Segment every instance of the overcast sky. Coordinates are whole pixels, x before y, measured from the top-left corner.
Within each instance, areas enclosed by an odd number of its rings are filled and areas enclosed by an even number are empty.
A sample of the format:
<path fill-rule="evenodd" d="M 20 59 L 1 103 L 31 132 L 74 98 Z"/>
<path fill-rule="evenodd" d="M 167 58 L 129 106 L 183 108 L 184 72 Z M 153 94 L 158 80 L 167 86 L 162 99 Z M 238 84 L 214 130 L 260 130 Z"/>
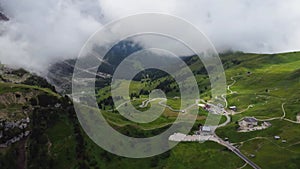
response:
<path fill-rule="evenodd" d="M 300 50 L 300 1 L 296 0 L 195 0 L 21 0 L 0 0 L 0 5 L 5 14 L 12 20 L 0 23 L 0 61 L 3 63 L 20 66 L 37 71 L 44 71 L 50 63 L 69 58 L 75 58 L 86 40 L 91 35 L 105 24 L 113 20 L 129 15 L 147 12 L 160 12 L 174 15 L 185 19 L 193 24 L 208 36 L 219 52 L 226 50 L 235 50 L 247 52 L 270 53 L 292 51 Z"/>

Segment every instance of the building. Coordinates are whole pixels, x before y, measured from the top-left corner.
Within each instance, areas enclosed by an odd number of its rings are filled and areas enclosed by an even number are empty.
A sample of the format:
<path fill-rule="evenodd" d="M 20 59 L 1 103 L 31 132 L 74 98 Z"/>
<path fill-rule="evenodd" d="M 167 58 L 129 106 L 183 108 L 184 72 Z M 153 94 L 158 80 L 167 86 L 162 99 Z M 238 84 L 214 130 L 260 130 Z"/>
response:
<path fill-rule="evenodd" d="M 211 132 L 211 128 L 207 126 L 203 126 L 202 129 L 203 132 Z"/>
<path fill-rule="evenodd" d="M 230 106 L 229 109 L 233 111 L 237 111 L 237 107 L 235 106 Z"/>
<path fill-rule="evenodd" d="M 207 110 L 208 110 L 212 107 L 208 104 L 205 104 L 205 105 L 204 109 Z"/>
<path fill-rule="evenodd" d="M 241 129 L 250 128 L 252 128 L 258 125 L 258 122 L 256 118 L 252 117 L 247 117 L 243 118 L 240 122 L 239 120 L 239 125 Z"/>
<path fill-rule="evenodd" d="M 211 127 L 207 126 L 204 126 L 201 124 L 198 125 L 199 130 L 194 133 L 197 135 L 205 135 L 203 136 L 211 135 L 212 134 L 212 130 Z"/>
<path fill-rule="evenodd" d="M 279 140 L 280 138 L 280 136 L 274 136 L 275 141 L 276 140 Z"/>
<path fill-rule="evenodd" d="M 263 126 L 268 127 L 269 127 L 273 125 L 269 122 L 265 122 L 267 121 L 263 122 L 262 126 L 263 124 Z"/>
<path fill-rule="evenodd" d="M 249 157 L 254 158 L 255 158 L 255 155 L 254 154 L 250 154 Z"/>
<path fill-rule="evenodd" d="M 198 104 L 198 108 L 199 107 L 205 108 L 207 106 L 204 104 Z"/>
<path fill-rule="evenodd" d="M 200 132 L 200 134 L 205 136 L 213 134 L 212 133 L 212 131 L 210 127 L 208 126 L 203 126 Z"/>

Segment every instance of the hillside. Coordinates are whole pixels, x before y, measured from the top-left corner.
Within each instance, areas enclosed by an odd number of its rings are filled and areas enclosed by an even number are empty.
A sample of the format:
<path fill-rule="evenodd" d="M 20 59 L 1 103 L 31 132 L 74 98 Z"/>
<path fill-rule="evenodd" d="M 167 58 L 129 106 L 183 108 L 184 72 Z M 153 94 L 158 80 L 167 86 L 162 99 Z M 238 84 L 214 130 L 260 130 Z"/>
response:
<path fill-rule="evenodd" d="M 0 131 L 2 132 L 0 154 L 0 168 L 111 168 L 191 168 L 240 168 L 246 163 L 226 148 L 214 142 L 196 143 L 181 143 L 170 151 L 154 157 L 142 159 L 134 159 L 119 157 L 103 150 L 93 143 L 84 133 L 79 124 L 71 102 L 68 98 L 61 95 L 44 79 L 20 69 L 16 70 L 1 66 L 0 87 Z M 300 53 L 291 53 L 268 55 L 237 53 L 222 54 L 221 58 L 226 70 L 228 89 L 227 101 L 231 119 L 229 124 L 217 129 L 216 134 L 222 138 L 226 138 L 237 147 L 244 154 L 257 164 L 263 168 L 299 168 L 300 151 L 299 146 L 300 137 L 299 123 L 297 116 L 300 111 L 299 100 L 300 92 L 298 88 L 300 81 Z M 147 124 L 139 124 L 128 121 L 116 111 L 109 94 L 109 86 L 104 85 L 97 90 L 99 108 L 103 109 L 103 114 L 112 127 L 124 134 L 137 137 L 149 137 L 166 130 L 179 114 L 175 111 L 181 105 L 176 98 L 178 91 L 175 83 L 171 78 L 160 72 L 152 73 L 154 69 L 140 74 L 131 84 L 132 103 L 139 109 L 144 109 L 160 104 L 154 101 L 144 108 L 139 107 L 147 98 L 147 91 L 156 88 L 160 88 L 165 91 L 168 99 L 166 103 L 170 107 L 166 109 L 162 116 L 154 122 Z M 199 87 L 201 97 L 205 102 L 210 100 L 210 84 L 202 64 L 196 57 L 188 57 L 183 60 L 189 65 L 196 77 Z M 238 131 L 238 122 L 245 117 L 255 117 L 261 123 L 265 121 L 272 123 L 271 127 L 262 130 L 243 132 Z M 198 119 L 192 132 L 197 129 L 198 124 L 203 123 L 207 115 L 206 111 L 200 108 Z M 236 106 L 236 110 L 230 110 L 229 106 Z M 274 136 L 280 136 L 279 140 L 274 139 Z M 225 122 L 225 117 L 220 123 Z"/>
<path fill-rule="evenodd" d="M 235 143 L 244 154 L 252 154 L 256 156 L 253 160 L 263 168 L 299 168 L 300 165 L 299 160 L 300 154 L 298 147 L 300 138 L 299 136 L 300 132 L 299 128 L 300 122 L 298 117 L 300 111 L 299 100 L 300 92 L 298 87 L 300 83 L 300 78 L 299 74 L 300 66 L 300 53 L 297 52 L 283 54 L 265 55 L 250 54 L 240 57 L 232 55 L 224 57 L 231 60 L 235 57 L 238 64 L 226 70 L 229 87 L 228 104 L 237 106 L 237 110 L 232 117 L 232 121 L 229 125 L 218 130 L 217 134 L 222 137 L 228 137 L 231 142 Z M 237 121 L 246 116 L 254 117 L 261 121 L 271 122 L 272 126 L 264 130 L 243 133 L 237 131 L 238 126 Z M 279 140 L 274 139 L 274 136 L 280 136 Z"/>
<path fill-rule="evenodd" d="M 42 87 L 45 85 L 44 80 L 41 78 L 30 85 L 23 84 L 33 77 L 38 77 L 23 70 L 16 70 L 8 68 L 2 66 L 1 72 L 2 80 L 0 87 L 0 96 L 5 99 L 1 99 L 1 120 L 8 124 L 14 124 L 28 118 L 25 130 L 16 130 L 19 124 L 9 129 L 7 125 L 2 126 L 3 136 L 0 141 L 5 144 L 0 149 L 1 168 L 32 168 L 111 168 L 123 166 L 120 168 L 159 168 L 162 166 L 170 166 L 170 169 L 174 165 L 172 161 L 177 161 L 178 155 L 183 153 L 189 156 L 193 156 L 188 152 L 181 152 L 188 148 L 183 144 L 171 152 L 167 152 L 161 155 L 151 158 L 136 160 L 138 159 L 121 158 L 106 152 L 93 143 L 89 138 L 83 134 L 69 100 L 61 96 L 51 89 Z M 121 132 L 137 136 L 150 136 L 163 129 L 157 128 L 151 132 L 132 126 L 121 126 L 114 126 Z M 218 156 L 218 160 L 222 160 L 223 155 L 231 159 L 234 159 L 238 162 L 232 164 L 233 166 L 241 162 L 222 147 L 212 142 L 211 147 L 207 151 Z M 107 116 L 114 121 L 119 118 L 108 112 Z M 199 147 L 195 144 L 195 149 L 206 148 L 202 146 Z M 8 142 L 7 141 L 15 137 L 19 138 Z M 204 157 L 205 154 L 194 152 Z M 214 164 L 206 164 L 208 168 Z M 190 163 L 190 165 L 197 165 L 197 163 Z M 48 83 L 48 87 L 53 88 Z M 24 136 L 20 137 L 23 132 Z"/>
<path fill-rule="evenodd" d="M 299 136 L 300 114 L 299 98 L 300 94 L 298 87 L 300 83 L 300 78 L 299 74 L 300 66 L 300 53 L 296 52 L 279 54 L 248 54 L 237 52 L 233 53 L 222 54 L 221 58 L 225 68 L 228 86 L 228 92 L 227 99 L 228 105 L 227 110 L 230 117 L 230 123 L 223 127 L 218 128 L 216 134 L 222 138 L 227 140 L 257 164 L 263 168 L 297 168 L 300 166 L 298 145 L 300 140 Z M 132 101 L 137 109 L 143 101 L 147 99 L 147 91 L 152 89 L 159 88 L 165 91 L 168 98 L 167 105 L 174 109 L 178 109 L 180 102 L 174 98 L 178 93 L 175 82 L 169 77 L 156 78 L 148 76 L 149 79 L 141 79 L 141 81 L 136 81 L 130 82 L 130 90 L 133 95 Z M 189 57 L 184 60 L 194 73 L 198 83 L 201 97 L 205 100 L 210 101 L 209 82 L 202 64 L 196 57 Z M 99 90 L 98 95 L 99 107 L 107 111 L 116 109 L 112 104 L 112 100 L 108 92 L 109 86 Z M 239 124 L 242 119 L 252 117 L 258 121 L 258 125 L 266 124 L 269 125 L 266 129 L 257 129 L 253 127 L 252 131 L 241 132 Z M 151 128 L 157 128 L 163 123 L 168 123 L 177 116 L 175 112 L 168 108 L 159 119 L 151 123 Z M 203 123 L 207 114 L 200 108 L 197 123 L 194 128 L 195 130 L 198 123 Z M 115 121 L 121 122 L 123 118 L 119 117 L 120 119 Z M 146 127 L 141 124 L 138 124 L 141 128 Z M 274 139 L 275 135 L 281 139 Z M 233 106 L 235 110 L 229 110 Z M 225 122 L 221 120 L 220 124 Z M 158 104 L 154 102 L 151 104 Z M 125 124 L 129 122 L 124 121 Z"/>
<path fill-rule="evenodd" d="M 50 168 L 56 160 L 50 147 L 60 145 L 66 135 L 68 135 L 74 138 L 73 124 L 69 124 L 69 115 L 66 111 L 70 107 L 68 99 L 61 96 L 55 92 L 53 87 L 42 78 L 31 74 L 22 69 L 16 70 L 1 66 L 0 97 L 0 137 L 0 164 L 1 168 Z M 64 131 L 63 136 L 59 138 L 59 133 L 51 134 L 51 131 L 60 126 L 63 126 Z M 74 153 L 75 144 L 70 144 L 63 149 L 70 149 Z"/>

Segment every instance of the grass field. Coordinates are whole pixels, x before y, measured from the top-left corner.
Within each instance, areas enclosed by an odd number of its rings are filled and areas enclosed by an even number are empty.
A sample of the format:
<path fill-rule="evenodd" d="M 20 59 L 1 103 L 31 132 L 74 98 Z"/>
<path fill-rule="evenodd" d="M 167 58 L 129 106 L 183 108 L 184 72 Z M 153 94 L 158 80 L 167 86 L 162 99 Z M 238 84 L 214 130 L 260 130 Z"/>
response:
<path fill-rule="evenodd" d="M 174 148 L 170 151 L 160 155 L 148 158 L 138 159 L 119 157 L 115 155 L 109 153 L 99 148 L 92 142 L 88 140 L 88 152 L 93 155 L 94 159 L 91 159 L 98 164 L 99 168 L 127 168 L 133 169 L 148 168 L 159 169 L 163 168 L 172 169 L 184 169 L 189 168 L 193 169 L 204 168 L 221 168 L 228 169 L 237 168 L 243 166 L 244 162 L 224 147 L 212 142 L 198 143 L 180 143 Z"/>
<path fill-rule="evenodd" d="M 236 59 L 241 59 L 241 64 L 225 70 L 229 84 L 235 83 L 229 88 L 237 93 L 227 96 L 229 104 L 237 106 L 238 110 L 245 112 L 233 116 L 232 121 L 229 125 L 217 130 L 217 134 L 223 138 L 228 137 L 230 141 L 239 145 L 242 152 L 247 155 L 253 154 L 256 156 L 252 160 L 263 168 L 300 168 L 299 158 L 300 152 L 296 147 L 300 144 L 299 130 L 300 124 L 295 124 L 279 118 L 283 116 L 282 103 L 286 113 L 285 118 L 296 121 L 296 116 L 300 111 L 299 103 L 300 93 L 299 87 L 300 69 L 300 53 L 286 53 L 288 54 L 266 55 L 257 55 L 253 54 L 246 57 L 242 56 Z M 269 122 L 273 125 L 269 128 L 264 130 L 245 133 L 241 133 L 237 132 L 237 121 L 246 116 L 253 116 L 259 119 L 278 118 L 270 121 Z M 275 140 L 273 136 L 281 136 L 281 140 Z M 246 109 L 249 105 L 253 105 L 253 108 Z M 282 143 L 282 140 L 286 140 L 286 143 Z"/>

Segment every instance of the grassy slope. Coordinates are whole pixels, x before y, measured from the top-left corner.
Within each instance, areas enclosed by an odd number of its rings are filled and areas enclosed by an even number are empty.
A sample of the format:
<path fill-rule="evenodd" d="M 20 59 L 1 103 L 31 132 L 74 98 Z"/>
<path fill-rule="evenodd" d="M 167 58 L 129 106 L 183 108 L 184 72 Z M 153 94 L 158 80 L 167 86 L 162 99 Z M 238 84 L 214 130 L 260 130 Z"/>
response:
<path fill-rule="evenodd" d="M 236 75 L 233 79 L 237 81 L 231 88 L 232 91 L 237 91 L 237 94 L 233 94 L 228 96 L 229 105 L 236 105 L 240 111 L 246 109 L 251 103 L 254 107 L 240 114 L 233 116 L 233 122 L 228 126 L 218 129 L 217 134 L 223 137 L 229 137 L 230 141 L 241 145 L 240 149 L 246 154 L 254 154 L 257 156 L 252 160 L 264 168 L 300 168 L 299 160 L 300 156 L 300 151 L 296 148 L 300 140 L 300 124 L 296 124 L 279 119 L 270 121 L 273 126 L 263 131 L 257 131 L 246 133 L 240 133 L 236 132 L 237 124 L 235 122 L 245 116 L 254 116 L 260 119 L 266 119 L 274 117 L 281 117 L 283 113 L 281 105 L 285 103 L 284 107 L 286 112 L 286 118 L 296 121 L 296 115 L 300 110 L 299 98 L 300 98 L 299 82 L 300 74 L 300 53 L 286 53 L 288 54 L 266 55 L 255 55 L 241 56 L 242 63 L 227 70 L 226 72 L 229 85 L 233 81 L 229 79 Z M 276 134 L 287 140 L 287 143 L 282 143 L 273 139 Z M 252 75 L 247 75 L 248 70 Z M 248 140 L 252 138 L 258 138 L 253 140 Z"/>
<path fill-rule="evenodd" d="M 41 88 L 37 86 L 33 86 L 21 84 L 4 83 L 0 83 L 0 94 L 11 93 L 16 93 L 14 92 L 23 93 L 27 93 L 35 91 L 35 93 L 40 94 L 45 94 L 49 96 L 53 96 L 58 99 L 62 97 L 61 96 L 47 88 Z M 31 137 L 27 138 L 29 139 L 24 140 L 13 145 L 8 148 L 4 149 L 1 149 L 0 158 L 2 162 L 3 168 L 16 168 L 17 164 L 18 152 L 17 153 L 18 146 L 19 148 L 24 141 L 27 146 L 31 143 Z M 58 137 L 59 135 L 63 135 L 65 138 L 65 134 L 69 131 L 66 131 L 67 128 L 61 126 L 61 124 L 64 124 L 59 122 L 53 124 L 52 128 L 49 130 L 55 130 L 55 128 L 58 128 L 63 129 L 59 132 L 52 133 L 50 132 L 46 135 L 48 136 L 50 141 L 57 140 L 51 144 L 56 147 L 60 140 Z M 3 107 L 0 109 L 4 110 L 8 110 L 9 107 L 12 112 L 18 112 L 15 110 L 11 109 L 12 105 L 8 105 L 8 107 Z M 21 109 L 23 105 L 18 105 L 18 108 Z M 66 149 L 65 145 L 63 145 L 62 150 Z M 31 103 L 29 103 L 24 103 L 24 105 L 27 105 Z M 23 114 L 20 110 L 19 114 L 21 115 Z M 71 131 L 68 135 L 73 134 Z M 63 118 L 66 115 L 62 115 Z M 30 161 L 26 161 L 29 163 L 30 165 Z M 66 132 L 61 132 L 61 131 L 65 131 Z M 29 115 L 31 116 L 31 112 Z M 60 155 L 64 155 L 62 154 L 60 153 Z M 29 153 L 28 151 L 27 154 Z"/>
<path fill-rule="evenodd" d="M 33 86 L 22 84 L 5 83 L 0 82 L 0 94 L 2 94 L 8 92 L 26 92 L 32 89 L 35 90 L 44 92 L 50 95 L 56 96 L 57 97 L 61 97 L 60 95 L 47 88 L 42 88 L 37 86 Z"/>
<path fill-rule="evenodd" d="M 238 92 L 238 94 L 228 96 L 229 105 L 237 105 L 239 110 L 245 109 L 249 104 L 253 104 L 254 108 L 233 117 L 233 121 L 230 125 L 218 130 L 218 134 L 222 137 L 229 137 L 230 141 L 238 143 L 243 153 L 256 155 L 253 161 L 257 163 L 263 168 L 299 168 L 300 147 L 298 143 L 300 140 L 300 134 L 299 125 L 281 120 L 277 120 L 271 121 L 272 127 L 263 131 L 259 131 L 248 133 L 237 133 L 235 122 L 244 116 L 254 116 L 261 118 L 277 117 L 282 115 L 281 103 L 286 102 L 285 106 L 288 118 L 295 121 L 295 115 L 299 109 L 298 102 L 299 91 L 298 89 L 300 73 L 299 68 L 300 54 L 289 53 L 291 54 L 269 55 L 243 54 L 223 56 L 225 65 L 229 67 L 226 72 L 229 85 L 232 82 L 231 77 L 241 73 L 244 76 L 235 78 L 237 82 L 231 89 Z M 223 147 L 211 142 L 206 142 L 202 144 L 196 143 L 181 143 L 169 152 L 155 157 L 143 159 L 131 159 L 119 157 L 106 152 L 93 143 L 90 139 L 85 136 L 85 142 L 86 148 L 85 153 L 87 157 L 86 163 L 92 168 L 181 168 L 237 168 L 242 166 L 244 162 Z M 76 141 L 73 129 L 74 127 L 66 115 L 62 115 L 56 123 L 50 128 L 46 132 L 52 144 L 49 148 L 54 161 L 54 168 L 75 168 L 77 160 L 75 153 Z M 118 114 L 114 114 L 110 112 L 103 113 L 110 121 L 116 123 L 121 130 L 132 130 L 127 125 L 131 123 L 121 118 Z M 13 88 L 2 87 L 7 84 L 0 84 L 3 89 L 0 92 L 8 91 L 31 90 L 37 88 L 30 86 L 17 86 L 13 85 Z M 138 134 L 143 129 L 155 128 L 159 130 L 158 125 L 161 121 L 151 125 L 142 127 L 135 126 Z M 273 135 L 279 135 L 288 141 L 286 144 L 273 140 Z M 238 65 L 230 63 L 230 60 L 238 60 L 242 63 Z M 199 77 L 198 81 L 202 84 L 207 84 L 207 81 Z M 176 107 L 176 102 L 170 100 L 169 105 Z M 248 71 L 253 73 L 249 76 L 245 76 Z M 264 137 L 253 140 L 248 140 L 255 137 Z M 40 89 L 49 93 L 47 89 Z M 271 92 L 266 92 L 267 88 Z M 195 69 L 198 67 L 194 65 Z"/>
<path fill-rule="evenodd" d="M 76 149 L 76 143 L 75 136 L 73 130 L 73 125 L 66 116 L 62 116 L 59 121 L 57 121 L 55 125 L 47 130 L 46 132 L 51 143 L 51 147 L 50 145 L 48 145 L 49 147 L 50 153 L 53 158 L 55 162 L 53 167 L 56 168 L 74 168 L 76 165 L 76 158 L 75 153 L 76 155 L 75 147 Z"/>
<path fill-rule="evenodd" d="M 230 78 L 239 74 L 243 76 L 234 78 L 237 82 L 230 88 L 239 93 L 228 96 L 229 105 L 237 105 L 239 110 L 245 109 L 248 105 L 252 104 L 255 106 L 241 114 L 233 116 L 233 120 L 231 124 L 218 130 L 218 134 L 222 137 L 229 137 L 230 141 L 239 144 L 242 152 L 247 155 L 252 154 L 257 155 L 252 160 L 258 164 L 263 168 L 297 168 L 300 166 L 299 162 L 300 150 L 298 142 L 300 134 L 299 125 L 281 120 L 277 120 L 271 121 L 273 126 L 266 130 L 247 133 L 237 133 L 235 122 L 244 116 L 255 116 L 258 118 L 264 118 L 277 117 L 282 115 L 281 104 L 285 102 L 285 106 L 287 114 L 286 117 L 295 121 L 295 115 L 298 111 L 298 91 L 297 86 L 299 83 L 298 74 L 300 55 L 299 53 L 289 53 L 291 54 L 269 55 L 243 54 L 233 55 L 228 55 L 223 58 L 225 65 L 229 67 L 226 71 L 227 78 L 229 84 L 233 82 Z M 155 157 L 143 159 L 131 159 L 119 157 L 106 152 L 97 146 L 90 140 L 86 137 L 87 153 L 92 157 L 89 163 L 102 168 L 203 168 L 237 168 L 242 166 L 244 162 L 223 147 L 211 142 L 206 142 L 202 144 L 196 143 L 181 143 L 169 152 Z M 105 117 L 122 132 L 136 131 L 136 134 L 141 133 L 145 134 L 143 130 L 156 128 L 158 130 L 164 122 L 160 120 L 165 120 L 166 125 L 169 121 L 164 118 L 146 126 L 141 126 L 132 123 L 124 119 L 118 114 L 109 112 L 104 112 Z M 273 139 L 273 135 L 280 135 L 283 139 L 287 139 L 288 143 L 282 143 Z M 201 75 L 197 75 L 201 87 L 208 83 Z M 137 83 L 130 86 L 136 93 L 142 85 Z M 168 101 L 169 106 L 176 108 L 176 101 Z M 240 64 L 234 64 L 229 62 L 232 60 L 237 60 L 241 62 Z M 246 76 L 248 71 L 252 73 L 250 76 Z M 99 93 L 100 96 L 108 97 L 102 93 Z M 197 68 L 196 63 L 193 67 Z M 140 102 L 133 104 L 138 105 Z M 257 137 L 257 139 L 250 140 Z"/>
<path fill-rule="evenodd" d="M 245 163 L 223 147 L 215 143 L 207 142 L 203 144 L 197 143 L 181 143 L 179 144 L 169 152 L 153 157 L 141 159 L 135 159 L 119 157 L 106 152 L 101 149 L 97 148 L 92 142 L 88 143 L 89 147 L 89 152 L 95 155 L 95 161 L 97 161 L 100 167 L 109 169 L 114 168 L 130 169 L 151 168 L 159 169 L 163 168 L 170 169 L 187 169 L 185 168 L 192 169 L 204 168 L 215 169 L 220 168 L 229 169 L 241 167 Z M 225 161 L 229 161 L 226 164 Z"/>
<path fill-rule="evenodd" d="M 91 168 L 160 168 L 164 167 L 169 168 L 175 168 L 177 164 L 180 169 L 184 166 L 191 168 L 196 168 L 199 164 L 195 161 L 187 165 L 187 161 L 178 161 L 179 155 L 184 155 L 188 159 L 193 159 L 195 154 L 199 155 L 205 159 L 206 152 L 210 152 L 211 156 L 217 156 L 220 161 L 223 155 L 229 158 L 234 158 L 235 162 L 231 165 L 237 167 L 242 165 L 242 161 L 226 150 L 225 152 L 223 147 L 216 145 L 211 147 L 209 142 L 207 147 L 202 144 L 195 144 L 191 147 L 186 144 L 180 144 L 172 151 L 155 157 L 143 159 L 132 159 L 119 157 L 109 153 L 100 148 L 96 145 L 85 135 L 84 141 L 86 146 L 84 153 L 87 159 L 85 163 Z M 67 116 L 68 115 L 64 113 L 59 115 L 58 119 L 51 127 L 47 128 L 45 134 L 49 140 L 49 143 L 44 145 L 44 149 L 48 151 L 52 160 L 51 165 L 52 168 L 78 168 L 77 164 L 78 160 L 76 156 L 76 145 L 77 143 L 73 129 L 74 129 L 74 125 Z M 127 126 L 121 127 L 128 123 L 125 121 L 119 121 L 116 119 L 121 119 L 120 115 L 109 112 L 103 113 L 118 125 L 118 130 L 125 132 L 129 131 L 130 132 L 137 130 L 135 134 L 139 135 L 146 132 L 140 129 L 147 129 L 145 130 L 154 129 L 159 130 L 158 125 L 164 126 L 164 122 L 160 121 L 155 124 L 149 125 L 144 128 L 131 128 Z M 24 85 L 6 84 L 2 83 L 1 86 L 1 93 L 12 92 L 28 92 L 32 90 L 36 90 L 51 95 L 57 96 L 58 95 L 45 89 L 37 87 Z M 16 165 L 15 158 L 13 153 L 18 145 L 18 143 L 9 148 L 1 158 L 2 160 L 7 162 L 4 166 L 4 168 L 12 168 Z M 27 144 L 32 144 L 31 139 L 27 140 Z M 208 167 L 213 166 L 213 163 L 205 165 Z M 193 153 L 189 153 L 189 149 L 195 152 Z M 168 121 L 167 125 L 173 121 Z M 223 152 L 220 155 L 219 152 Z M 32 163 L 29 160 L 28 163 Z M 173 164 L 176 160 L 176 164 Z"/>

